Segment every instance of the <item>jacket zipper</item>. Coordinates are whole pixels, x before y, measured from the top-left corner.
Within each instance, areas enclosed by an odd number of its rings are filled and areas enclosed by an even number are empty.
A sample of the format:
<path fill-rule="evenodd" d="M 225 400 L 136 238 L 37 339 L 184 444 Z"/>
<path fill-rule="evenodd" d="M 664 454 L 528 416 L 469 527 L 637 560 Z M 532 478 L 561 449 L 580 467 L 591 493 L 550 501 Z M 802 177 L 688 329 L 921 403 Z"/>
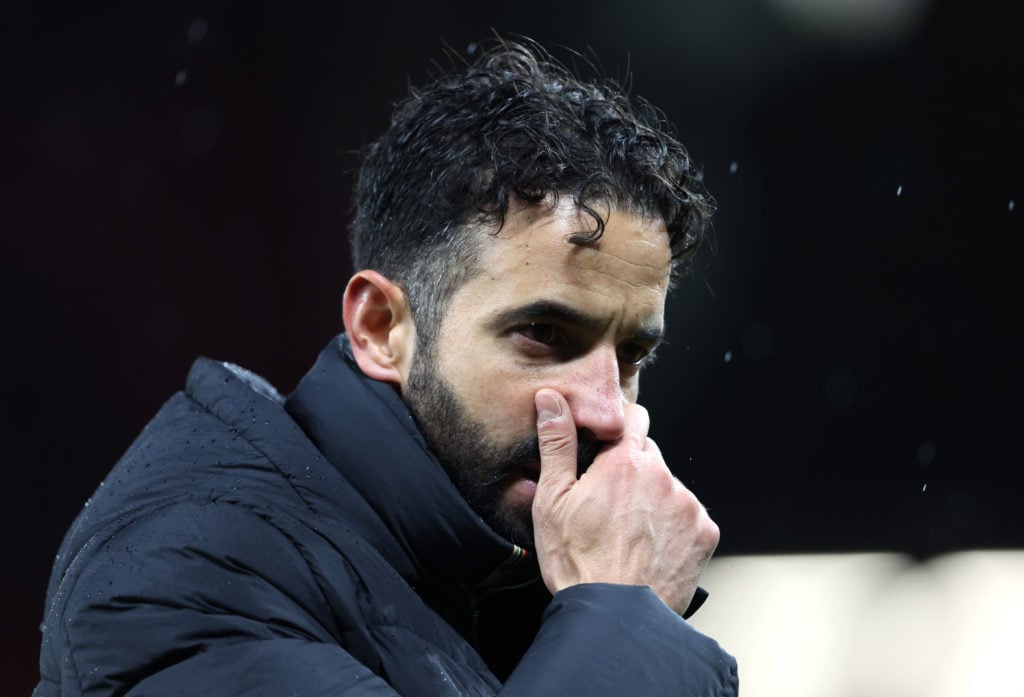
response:
<path fill-rule="evenodd" d="M 520 588 L 536 582 L 535 577 L 522 583 L 501 587 L 497 587 L 498 583 L 529 556 L 527 550 L 514 544 L 512 554 L 505 560 L 483 581 L 472 588 L 466 588 L 470 601 L 470 641 L 475 648 L 479 648 L 479 626 L 482 602 L 495 592 Z"/>

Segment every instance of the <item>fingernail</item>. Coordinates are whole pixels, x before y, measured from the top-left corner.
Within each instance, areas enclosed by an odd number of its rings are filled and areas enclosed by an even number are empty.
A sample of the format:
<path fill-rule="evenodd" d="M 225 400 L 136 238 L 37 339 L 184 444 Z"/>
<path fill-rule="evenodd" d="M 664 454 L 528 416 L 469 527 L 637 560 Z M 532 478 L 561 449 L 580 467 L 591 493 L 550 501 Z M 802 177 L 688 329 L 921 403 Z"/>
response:
<path fill-rule="evenodd" d="M 538 393 L 535 398 L 538 421 L 546 421 L 558 418 L 562 414 L 560 401 L 558 400 L 549 393 Z"/>

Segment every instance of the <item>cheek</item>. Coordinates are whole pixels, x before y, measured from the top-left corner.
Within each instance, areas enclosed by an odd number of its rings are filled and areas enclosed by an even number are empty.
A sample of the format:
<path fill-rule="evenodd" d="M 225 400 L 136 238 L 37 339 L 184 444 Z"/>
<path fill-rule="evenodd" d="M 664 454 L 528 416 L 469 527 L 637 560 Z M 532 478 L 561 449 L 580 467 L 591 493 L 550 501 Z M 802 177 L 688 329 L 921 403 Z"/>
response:
<path fill-rule="evenodd" d="M 564 390 L 572 380 L 571 371 L 565 367 L 544 369 L 531 365 L 522 365 L 508 348 L 507 342 L 488 335 L 482 336 L 471 331 L 475 323 L 467 322 L 461 325 L 453 323 L 439 343 L 438 359 L 442 373 L 469 416 L 484 426 L 491 437 L 506 443 L 517 441 L 536 433 L 536 414 L 534 396 L 542 387 Z"/>
<path fill-rule="evenodd" d="M 466 404 L 475 411 L 475 418 L 487 425 L 489 432 L 505 440 L 522 438 L 525 434 L 534 432 L 536 424 L 534 397 L 537 388 L 526 381 L 514 379 L 508 376 L 481 379 L 471 394 L 472 406 Z"/>
<path fill-rule="evenodd" d="M 463 392 L 463 405 L 469 412 L 472 418 L 483 425 L 490 438 L 497 442 L 505 444 L 517 443 L 523 439 L 536 434 L 536 415 L 534 396 L 541 385 L 536 385 L 524 376 L 506 371 L 479 372 Z"/>
<path fill-rule="evenodd" d="M 533 399 L 535 390 L 524 376 L 503 361 L 495 360 L 492 351 L 483 350 L 463 351 L 452 348 L 441 353 L 440 365 L 442 373 L 469 416 L 487 426 L 490 433 L 496 434 L 519 429 L 519 424 L 524 420 L 531 423 L 535 421 Z"/>

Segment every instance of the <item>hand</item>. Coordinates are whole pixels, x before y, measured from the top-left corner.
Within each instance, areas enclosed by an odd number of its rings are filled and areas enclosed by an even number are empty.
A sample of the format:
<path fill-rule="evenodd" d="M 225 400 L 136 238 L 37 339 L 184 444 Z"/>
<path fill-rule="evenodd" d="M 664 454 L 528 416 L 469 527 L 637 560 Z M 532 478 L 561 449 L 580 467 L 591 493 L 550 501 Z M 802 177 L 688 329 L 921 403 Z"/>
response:
<path fill-rule="evenodd" d="M 647 435 L 650 421 L 646 409 L 633 403 L 625 406 L 626 423 L 624 436 L 601 451 L 586 472 L 577 479 L 577 431 L 567 402 L 558 392 L 544 388 L 535 396 L 542 467 L 532 507 L 536 549 L 543 580 L 552 593 L 576 584 L 594 582 L 649 586 L 672 609 L 682 614 L 693 595 L 699 578 L 719 541 L 719 530 L 695 496 L 669 471 L 656 444 Z"/>

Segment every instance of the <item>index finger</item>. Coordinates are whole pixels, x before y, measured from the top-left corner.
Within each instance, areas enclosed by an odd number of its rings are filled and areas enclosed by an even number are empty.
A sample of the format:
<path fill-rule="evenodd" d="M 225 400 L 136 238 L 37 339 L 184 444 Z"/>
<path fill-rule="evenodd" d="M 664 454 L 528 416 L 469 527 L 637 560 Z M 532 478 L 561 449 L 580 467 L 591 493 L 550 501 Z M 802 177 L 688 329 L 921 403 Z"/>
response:
<path fill-rule="evenodd" d="M 650 417 L 647 409 L 637 403 L 625 404 L 624 413 L 625 422 L 622 440 L 632 443 L 641 450 L 645 449 L 647 445 L 648 433 L 650 425 Z"/>

